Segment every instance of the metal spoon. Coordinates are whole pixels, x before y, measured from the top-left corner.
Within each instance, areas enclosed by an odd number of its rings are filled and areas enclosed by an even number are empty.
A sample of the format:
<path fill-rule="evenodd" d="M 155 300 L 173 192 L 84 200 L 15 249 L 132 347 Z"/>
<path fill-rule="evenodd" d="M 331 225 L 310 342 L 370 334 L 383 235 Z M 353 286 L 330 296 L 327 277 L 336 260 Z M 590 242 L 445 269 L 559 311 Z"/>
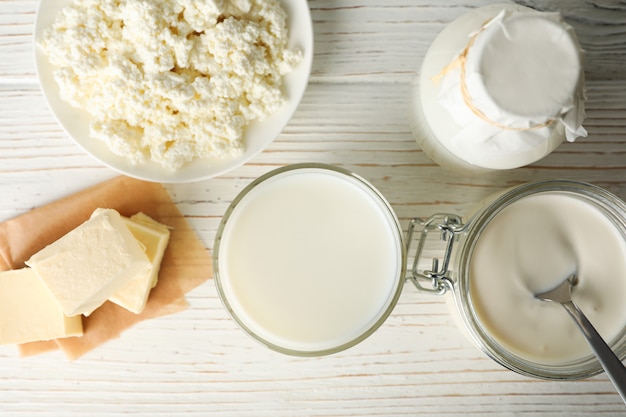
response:
<path fill-rule="evenodd" d="M 626 403 L 626 369 L 622 363 L 578 307 L 571 299 L 571 288 L 577 284 L 577 274 L 573 273 L 557 287 L 549 291 L 535 295 L 535 298 L 545 301 L 552 301 L 562 304 L 566 310 L 574 320 L 586 338 L 602 366 L 619 393 L 623 401 Z"/>

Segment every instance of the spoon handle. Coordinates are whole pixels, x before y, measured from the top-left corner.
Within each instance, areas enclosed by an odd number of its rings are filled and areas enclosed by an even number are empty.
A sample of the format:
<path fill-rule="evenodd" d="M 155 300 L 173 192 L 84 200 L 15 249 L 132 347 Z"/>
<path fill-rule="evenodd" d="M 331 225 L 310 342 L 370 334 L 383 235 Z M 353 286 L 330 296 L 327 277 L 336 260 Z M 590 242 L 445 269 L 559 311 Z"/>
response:
<path fill-rule="evenodd" d="M 597 356 L 599 361 L 625 403 L 626 403 L 626 369 L 623 364 L 599 334 L 580 309 L 571 301 L 562 304 L 575 321 L 579 327 Z"/>

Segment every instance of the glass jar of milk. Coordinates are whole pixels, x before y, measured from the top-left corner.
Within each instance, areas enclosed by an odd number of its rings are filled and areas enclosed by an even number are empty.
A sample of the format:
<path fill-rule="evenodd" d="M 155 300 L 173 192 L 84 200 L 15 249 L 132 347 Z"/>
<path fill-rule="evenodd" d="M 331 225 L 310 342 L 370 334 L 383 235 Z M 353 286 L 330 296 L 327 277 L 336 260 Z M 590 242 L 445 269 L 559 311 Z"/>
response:
<path fill-rule="evenodd" d="M 255 180 L 237 196 L 223 217 L 214 245 L 214 273 L 219 295 L 235 320 L 252 336 L 272 349 L 292 355 L 313 356 L 329 354 L 348 348 L 364 339 L 380 326 L 394 307 L 404 283 L 405 253 L 401 228 L 393 211 L 382 195 L 364 179 L 340 168 L 318 164 L 298 164 L 275 170 Z"/>
<path fill-rule="evenodd" d="M 572 141 L 587 134 L 583 127 L 585 94 L 582 52 L 573 29 L 562 20 L 558 13 L 539 12 L 514 4 L 485 6 L 462 16 L 445 28 L 432 43 L 423 60 L 420 72 L 415 80 L 410 109 L 410 123 L 416 139 L 426 154 L 441 166 L 465 173 L 517 168 L 535 162 L 550 153 L 566 139 Z"/>
<path fill-rule="evenodd" d="M 535 300 L 534 295 L 554 287 L 575 270 L 579 278 L 572 297 L 620 357 L 626 356 L 626 230 L 626 204 L 603 189 L 583 183 L 567 181 L 530 182 L 485 200 L 466 220 L 454 215 L 438 214 L 426 220 L 414 219 L 410 224 L 406 236 L 386 198 L 362 177 L 343 169 L 321 164 L 299 164 L 276 169 L 250 183 L 234 200 L 226 212 L 219 227 L 214 246 L 214 272 L 218 294 L 233 318 L 247 333 L 270 348 L 290 355 L 313 356 L 336 353 L 360 342 L 373 333 L 391 313 L 407 279 L 421 291 L 437 294 L 452 293 L 463 326 L 480 348 L 499 363 L 522 374 L 549 379 L 569 379 L 589 377 L 602 369 L 566 312 L 558 305 Z"/>

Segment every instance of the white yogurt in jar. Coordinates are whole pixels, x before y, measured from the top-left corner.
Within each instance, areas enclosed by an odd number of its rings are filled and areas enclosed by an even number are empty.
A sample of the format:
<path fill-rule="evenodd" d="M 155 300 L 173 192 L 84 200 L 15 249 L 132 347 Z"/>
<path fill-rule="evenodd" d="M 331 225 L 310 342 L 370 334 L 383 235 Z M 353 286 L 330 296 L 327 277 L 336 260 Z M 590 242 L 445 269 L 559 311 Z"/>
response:
<path fill-rule="evenodd" d="M 404 251 L 397 219 L 384 199 L 373 187 L 360 178 L 338 169 L 319 165 L 306 165 L 277 171 L 259 179 L 239 195 L 223 220 L 216 244 L 216 279 L 220 296 L 233 316 L 249 333 L 269 346 L 285 353 L 308 355 L 332 353 L 350 346 L 370 334 L 386 318 L 400 293 L 404 270 Z"/>
<path fill-rule="evenodd" d="M 554 288 L 575 270 L 580 280 L 573 290 L 572 297 L 606 341 L 611 341 L 626 327 L 626 237 L 614 223 L 597 207 L 582 199 L 567 193 L 548 192 L 525 197 L 505 207 L 487 224 L 476 242 L 470 263 L 470 287 L 471 303 L 486 332 L 501 345 L 511 352 L 529 361 L 546 364 L 574 361 L 591 354 L 591 350 L 572 319 L 560 305 L 535 299 L 534 294 Z"/>

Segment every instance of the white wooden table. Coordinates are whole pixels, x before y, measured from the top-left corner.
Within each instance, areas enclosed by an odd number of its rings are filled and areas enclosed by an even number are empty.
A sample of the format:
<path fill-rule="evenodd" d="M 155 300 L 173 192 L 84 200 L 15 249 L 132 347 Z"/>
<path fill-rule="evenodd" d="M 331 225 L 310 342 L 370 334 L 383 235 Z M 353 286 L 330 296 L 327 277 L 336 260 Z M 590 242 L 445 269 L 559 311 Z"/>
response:
<path fill-rule="evenodd" d="M 501 368 L 472 345 L 456 327 L 445 299 L 419 294 L 409 283 L 389 320 L 371 337 L 354 348 L 332 356 L 311 359 L 283 356 L 264 348 L 243 333 L 223 309 L 211 279 L 188 295 L 192 307 L 184 312 L 141 323 L 110 342 L 72 363 L 57 352 L 21 359 L 13 346 L 0 346 L 0 416 L 91 416 L 128 414 L 138 416 L 308 416 L 525 415 L 625 415 L 626 408 L 604 375 L 577 382 L 549 382 L 530 379 Z M 461 214 L 482 198 L 505 187 L 535 179 L 566 178 L 592 182 L 626 199 L 626 4 L 617 0 L 597 0 L 598 8 L 585 1 L 526 1 L 542 7 L 565 6 L 567 17 L 577 29 L 587 53 L 588 103 L 587 138 L 562 146 L 544 160 L 523 169 L 472 178 L 458 176 L 431 163 L 414 142 L 408 123 L 409 86 L 431 41 L 442 28 L 459 15 L 495 1 L 357 0 L 310 0 L 315 34 L 315 56 L 310 84 L 299 108 L 284 132 L 267 150 L 243 167 L 217 178 L 186 185 L 167 185 L 171 195 L 210 251 L 220 218 L 230 201 L 252 179 L 280 165 L 312 161 L 341 165 L 364 176 L 384 193 L 405 225 L 411 218 L 444 211 Z M 37 0 L 0 0 L 0 222 L 116 175 L 83 153 L 61 130 L 44 101 L 34 74 L 32 36 Z"/>

